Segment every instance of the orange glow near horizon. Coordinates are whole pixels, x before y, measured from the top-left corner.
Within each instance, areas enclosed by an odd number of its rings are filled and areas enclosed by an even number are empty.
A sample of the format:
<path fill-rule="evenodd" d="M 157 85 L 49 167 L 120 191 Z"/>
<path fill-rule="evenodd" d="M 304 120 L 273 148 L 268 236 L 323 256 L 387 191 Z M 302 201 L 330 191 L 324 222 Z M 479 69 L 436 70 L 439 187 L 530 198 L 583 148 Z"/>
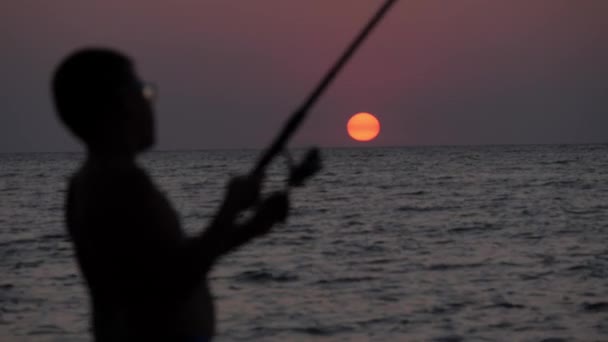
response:
<path fill-rule="evenodd" d="M 362 142 L 370 141 L 377 137 L 380 131 L 380 123 L 378 119 L 373 115 L 365 112 L 361 112 L 354 115 L 350 118 L 347 124 L 347 131 L 350 137 L 355 140 Z"/>

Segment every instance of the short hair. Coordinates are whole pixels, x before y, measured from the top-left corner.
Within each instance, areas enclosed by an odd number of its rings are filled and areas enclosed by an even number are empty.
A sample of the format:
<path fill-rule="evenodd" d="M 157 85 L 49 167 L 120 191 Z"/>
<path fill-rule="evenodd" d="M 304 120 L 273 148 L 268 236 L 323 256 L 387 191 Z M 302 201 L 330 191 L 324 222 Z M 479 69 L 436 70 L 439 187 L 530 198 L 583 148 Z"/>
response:
<path fill-rule="evenodd" d="M 108 115 L 117 104 L 117 89 L 133 81 L 132 61 L 126 56 L 114 50 L 99 48 L 88 48 L 74 52 L 63 60 L 55 71 L 52 82 L 52 92 L 57 112 L 62 122 L 77 136 L 88 143 L 92 136 L 92 132 L 96 125 L 104 120 L 111 119 L 103 116 Z"/>

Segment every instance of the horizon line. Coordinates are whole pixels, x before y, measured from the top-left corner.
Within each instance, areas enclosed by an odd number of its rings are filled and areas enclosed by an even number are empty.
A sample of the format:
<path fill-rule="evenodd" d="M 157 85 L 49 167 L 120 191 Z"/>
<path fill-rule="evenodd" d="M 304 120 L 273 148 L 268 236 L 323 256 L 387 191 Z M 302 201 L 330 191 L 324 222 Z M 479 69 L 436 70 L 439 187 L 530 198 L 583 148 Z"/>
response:
<path fill-rule="evenodd" d="M 393 145 L 356 146 L 338 145 L 331 145 L 322 147 L 311 145 L 299 145 L 288 148 L 297 150 L 306 149 L 313 147 L 317 147 L 321 149 L 363 149 L 386 148 L 403 148 L 440 147 L 472 147 L 527 146 L 567 145 L 608 145 L 608 141 L 600 142 L 591 142 L 551 142 L 529 143 L 464 143 L 442 144 L 415 144 Z M 233 151 L 242 150 L 261 151 L 266 149 L 266 147 L 220 147 L 196 148 L 188 147 L 186 148 L 170 148 L 152 149 L 142 152 L 144 154 L 155 152 L 178 152 L 201 151 Z M 85 149 L 79 150 L 66 150 L 44 151 L 0 151 L 0 154 L 20 154 L 53 153 L 86 153 Z"/>

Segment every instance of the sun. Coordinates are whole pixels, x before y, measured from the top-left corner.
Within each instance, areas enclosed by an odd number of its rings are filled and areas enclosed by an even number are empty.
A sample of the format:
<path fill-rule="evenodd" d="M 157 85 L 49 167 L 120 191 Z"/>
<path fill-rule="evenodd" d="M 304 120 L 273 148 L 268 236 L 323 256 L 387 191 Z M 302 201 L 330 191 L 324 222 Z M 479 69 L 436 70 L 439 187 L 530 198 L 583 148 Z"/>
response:
<path fill-rule="evenodd" d="M 380 123 L 378 119 L 373 115 L 369 113 L 365 112 L 361 112 L 354 115 L 348 120 L 347 125 L 347 131 L 350 137 L 355 140 L 363 142 L 370 141 L 377 137 L 380 131 Z"/>

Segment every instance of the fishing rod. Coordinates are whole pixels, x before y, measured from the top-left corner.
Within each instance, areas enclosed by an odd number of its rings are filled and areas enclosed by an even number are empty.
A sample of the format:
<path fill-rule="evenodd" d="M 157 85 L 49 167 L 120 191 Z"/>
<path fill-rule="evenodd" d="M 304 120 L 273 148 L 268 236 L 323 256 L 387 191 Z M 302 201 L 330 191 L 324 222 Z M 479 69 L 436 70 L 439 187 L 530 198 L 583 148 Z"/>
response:
<path fill-rule="evenodd" d="M 381 20 L 396 1 L 397 0 L 387 0 L 378 10 L 375 14 L 347 48 L 341 56 L 322 79 L 317 86 L 299 108 L 293 113 L 284 126 L 282 130 L 269 147 L 262 155 L 252 171 L 252 175 L 261 174 L 272 160 L 282 151 L 290 138 L 301 124 L 311 108 L 335 78 L 339 72 L 370 33 L 373 29 Z M 301 185 L 305 179 L 309 177 L 320 169 L 320 159 L 318 149 L 311 149 L 299 165 L 294 166 L 289 155 L 287 155 L 291 170 L 289 185 Z"/>

